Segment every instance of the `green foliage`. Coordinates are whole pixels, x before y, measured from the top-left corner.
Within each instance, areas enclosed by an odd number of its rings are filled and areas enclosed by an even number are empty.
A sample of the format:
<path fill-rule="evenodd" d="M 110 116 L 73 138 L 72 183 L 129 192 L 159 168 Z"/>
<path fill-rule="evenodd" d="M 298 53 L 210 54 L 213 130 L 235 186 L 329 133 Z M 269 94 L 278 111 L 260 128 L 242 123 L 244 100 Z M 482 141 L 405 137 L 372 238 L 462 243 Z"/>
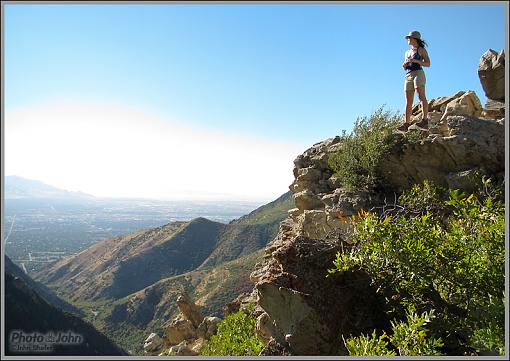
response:
<path fill-rule="evenodd" d="M 381 214 L 367 213 L 355 225 L 352 240 L 354 245 L 350 250 L 338 253 L 330 273 L 342 272 L 354 269 L 363 269 L 371 276 L 374 284 L 386 294 L 390 314 L 398 318 L 408 306 L 421 311 L 433 309 L 437 310 L 437 318 L 430 326 L 432 334 L 444 340 L 445 346 L 455 349 L 467 348 L 479 351 L 483 350 L 502 353 L 504 343 L 504 313 L 505 241 L 504 205 L 489 192 L 468 196 L 458 191 L 450 191 L 449 198 L 440 205 L 438 196 L 441 192 L 428 183 L 418 187 L 398 198 L 409 206 L 411 211 L 407 213 L 405 207 L 398 208 L 398 212 Z M 446 219 L 439 216 L 448 208 Z M 421 195 L 416 200 L 412 196 Z"/>
<path fill-rule="evenodd" d="M 264 345 L 257 337 L 255 328 L 256 320 L 242 311 L 239 311 L 226 317 L 218 326 L 217 334 L 213 335 L 202 351 L 200 355 L 213 356 L 247 356 L 258 355 L 262 349 Z"/>
<path fill-rule="evenodd" d="M 381 107 L 370 116 L 358 118 L 355 123 L 352 133 L 348 134 L 344 131 L 341 136 L 339 151 L 331 154 L 328 159 L 328 165 L 335 171 L 335 175 L 339 177 L 343 187 L 349 190 L 364 190 L 371 191 L 382 185 L 382 181 L 379 170 L 381 160 L 397 143 L 399 137 L 393 132 L 401 121 L 401 115 L 398 113 L 393 113 L 386 111 Z"/>
<path fill-rule="evenodd" d="M 349 338 L 344 342 L 350 356 L 396 356 L 397 354 L 393 349 L 389 349 L 387 339 L 391 341 L 392 347 L 398 350 L 398 355 L 405 356 L 442 355 L 438 348 L 443 346 L 442 340 L 428 337 L 428 332 L 425 326 L 429 323 L 434 316 L 433 310 L 418 315 L 413 310 L 407 311 L 407 322 L 402 322 L 392 321 L 392 328 L 393 333 L 390 337 L 384 332 L 378 337 L 375 329 L 370 337 L 363 335 L 356 337 Z"/>
<path fill-rule="evenodd" d="M 442 353 L 437 349 L 443 346 L 441 339 L 431 338 L 428 337 L 428 332 L 425 326 L 434 318 L 434 309 L 429 312 L 423 312 L 420 316 L 411 310 L 407 315 L 407 322 L 401 322 L 392 321 L 393 334 L 391 338 L 392 343 L 396 346 L 401 356 L 431 356 L 442 355 Z"/>
<path fill-rule="evenodd" d="M 396 353 L 394 351 L 387 348 L 388 342 L 384 341 L 388 337 L 384 331 L 380 336 L 376 336 L 376 331 L 374 330 L 371 337 L 363 335 L 356 337 L 352 337 L 343 341 L 348 351 L 350 356 L 396 356 Z"/>
<path fill-rule="evenodd" d="M 403 206 L 407 214 L 422 214 L 428 212 L 432 215 L 444 216 L 448 208 L 447 204 L 445 204 L 445 201 L 448 197 L 448 189 L 437 187 L 432 183 L 427 180 L 425 180 L 422 185 L 418 184 L 413 185 L 413 187 L 399 196 L 397 202 Z"/>

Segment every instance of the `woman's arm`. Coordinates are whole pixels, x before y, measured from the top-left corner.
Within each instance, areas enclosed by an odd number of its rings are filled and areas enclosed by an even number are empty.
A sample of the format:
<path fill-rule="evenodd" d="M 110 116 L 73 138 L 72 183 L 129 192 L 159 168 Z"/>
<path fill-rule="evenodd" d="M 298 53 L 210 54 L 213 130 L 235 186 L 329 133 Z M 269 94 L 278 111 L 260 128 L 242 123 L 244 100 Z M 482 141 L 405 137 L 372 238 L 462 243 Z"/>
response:
<path fill-rule="evenodd" d="M 423 62 L 420 64 L 425 67 L 430 67 L 430 59 L 427 51 L 424 47 L 421 52 L 422 58 L 423 58 Z"/>
<path fill-rule="evenodd" d="M 422 60 L 410 59 L 409 61 L 420 65 L 426 67 L 430 67 L 430 59 L 428 55 L 428 53 L 425 48 L 421 48 L 420 55 L 421 53 Z"/>

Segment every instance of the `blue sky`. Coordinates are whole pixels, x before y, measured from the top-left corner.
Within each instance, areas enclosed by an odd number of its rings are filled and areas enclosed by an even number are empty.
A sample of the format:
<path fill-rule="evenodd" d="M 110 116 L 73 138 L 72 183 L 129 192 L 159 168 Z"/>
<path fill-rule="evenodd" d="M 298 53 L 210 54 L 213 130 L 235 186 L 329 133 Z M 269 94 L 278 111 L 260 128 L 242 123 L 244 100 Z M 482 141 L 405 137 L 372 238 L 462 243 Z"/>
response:
<path fill-rule="evenodd" d="M 506 47 L 505 33 L 508 6 L 503 3 L 438 3 L 367 4 L 224 4 L 40 5 L 4 4 L 5 110 L 12 112 L 39 106 L 69 102 L 110 104 L 137 109 L 209 132 L 226 132 L 234 136 L 255 138 L 285 144 L 302 151 L 314 143 L 341 133 L 342 129 L 350 130 L 357 117 L 369 114 L 384 103 L 388 109 L 402 111 L 404 104 L 402 58 L 408 46 L 403 36 L 412 30 L 419 30 L 427 43 L 432 66 L 426 69 L 428 98 L 450 95 L 460 90 L 474 90 L 484 104 L 486 100 L 477 75 L 477 67 L 481 55 L 490 48 L 500 51 Z M 280 185 L 266 197 L 286 190 Z M 290 157 L 288 174 L 297 153 Z"/>

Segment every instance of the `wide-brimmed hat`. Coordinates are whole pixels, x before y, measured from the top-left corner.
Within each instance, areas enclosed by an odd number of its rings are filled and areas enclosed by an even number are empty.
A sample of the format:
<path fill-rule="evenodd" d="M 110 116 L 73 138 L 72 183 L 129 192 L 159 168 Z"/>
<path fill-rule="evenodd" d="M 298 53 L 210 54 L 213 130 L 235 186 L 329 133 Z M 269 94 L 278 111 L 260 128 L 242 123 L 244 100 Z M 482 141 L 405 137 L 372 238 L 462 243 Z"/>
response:
<path fill-rule="evenodd" d="M 421 39 L 421 35 L 420 32 L 416 31 L 411 31 L 409 34 L 404 37 L 405 39 L 410 38 Z"/>

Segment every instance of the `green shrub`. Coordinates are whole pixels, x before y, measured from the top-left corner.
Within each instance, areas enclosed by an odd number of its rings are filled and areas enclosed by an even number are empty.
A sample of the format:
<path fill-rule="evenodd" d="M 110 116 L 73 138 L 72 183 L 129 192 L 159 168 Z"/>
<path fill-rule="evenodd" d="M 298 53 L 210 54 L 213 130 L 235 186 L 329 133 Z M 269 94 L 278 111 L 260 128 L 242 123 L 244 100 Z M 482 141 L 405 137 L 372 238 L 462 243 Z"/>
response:
<path fill-rule="evenodd" d="M 343 187 L 349 190 L 364 190 L 371 191 L 382 185 L 379 169 L 381 158 L 398 143 L 399 136 L 393 132 L 401 122 L 401 116 L 398 112 L 394 113 L 385 110 L 381 107 L 370 116 L 358 118 L 355 123 L 352 133 L 348 134 L 344 131 L 342 134 L 338 152 L 330 154 L 328 160 L 328 165 L 335 171 L 335 175 L 340 178 Z"/>
<path fill-rule="evenodd" d="M 393 348 L 397 349 L 400 356 L 442 355 L 438 348 L 443 346 L 442 340 L 428 337 L 428 331 L 425 326 L 434 318 L 434 314 L 433 310 L 418 315 L 413 310 L 407 311 L 407 318 L 406 322 L 402 322 L 392 321 L 392 328 L 393 334 L 389 336 L 384 332 L 378 337 L 374 329 L 371 338 L 364 335 L 350 338 L 344 341 L 346 347 L 350 356 L 396 356 L 397 354 L 394 350 L 388 348 L 388 343 L 384 339 L 390 339 Z"/>
<path fill-rule="evenodd" d="M 210 356 L 245 356 L 258 355 L 264 346 L 257 336 L 255 328 L 256 320 L 242 311 L 239 311 L 226 317 L 218 326 L 217 334 L 213 335 L 200 354 Z"/>
<path fill-rule="evenodd" d="M 396 352 L 387 348 L 388 344 L 389 343 L 383 340 L 388 339 L 388 337 L 384 331 L 380 336 L 376 336 L 376 331 L 374 330 L 371 337 L 363 335 L 356 337 L 352 337 L 343 341 L 348 351 L 350 356 L 396 356 Z"/>
<path fill-rule="evenodd" d="M 387 296 L 388 311 L 392 317 L 399 318 L 409 306 L 421 312 L 436 309 L 437 317 L 429 326 L 434 337 L 441 337 L 445 344 L 445 349 L 456 350 L 468 348 L 478 351 L 485 350 L 501 353 L 504 348 L 504 329 L 505 245 L 504 205 L 489 194 L 467 195 L 452 189 L 443 207 L 449 207 L 449 215 L 445 220 L 430 211 L 445 211 L 440 207 L 427 208 L 430 203 L 423 204 L 419 213 L 419 203 L 414 204 L 415 209 L 412 213 L 381 214 L 366 213 L 355 225 L 352 240 L 354 246 L 346 252 L 339 252 L 330 273 L 342 272 L 354 269 L 363 269 L 372 277 L 373 283 L 386 292 L 390 292 Z M 434 203 L 440 201 L 433 195 L 439 192 L 428 184 L 409 192 L 428 194 Z M 401 200 L 411 199 L 408 192 Z"/>

